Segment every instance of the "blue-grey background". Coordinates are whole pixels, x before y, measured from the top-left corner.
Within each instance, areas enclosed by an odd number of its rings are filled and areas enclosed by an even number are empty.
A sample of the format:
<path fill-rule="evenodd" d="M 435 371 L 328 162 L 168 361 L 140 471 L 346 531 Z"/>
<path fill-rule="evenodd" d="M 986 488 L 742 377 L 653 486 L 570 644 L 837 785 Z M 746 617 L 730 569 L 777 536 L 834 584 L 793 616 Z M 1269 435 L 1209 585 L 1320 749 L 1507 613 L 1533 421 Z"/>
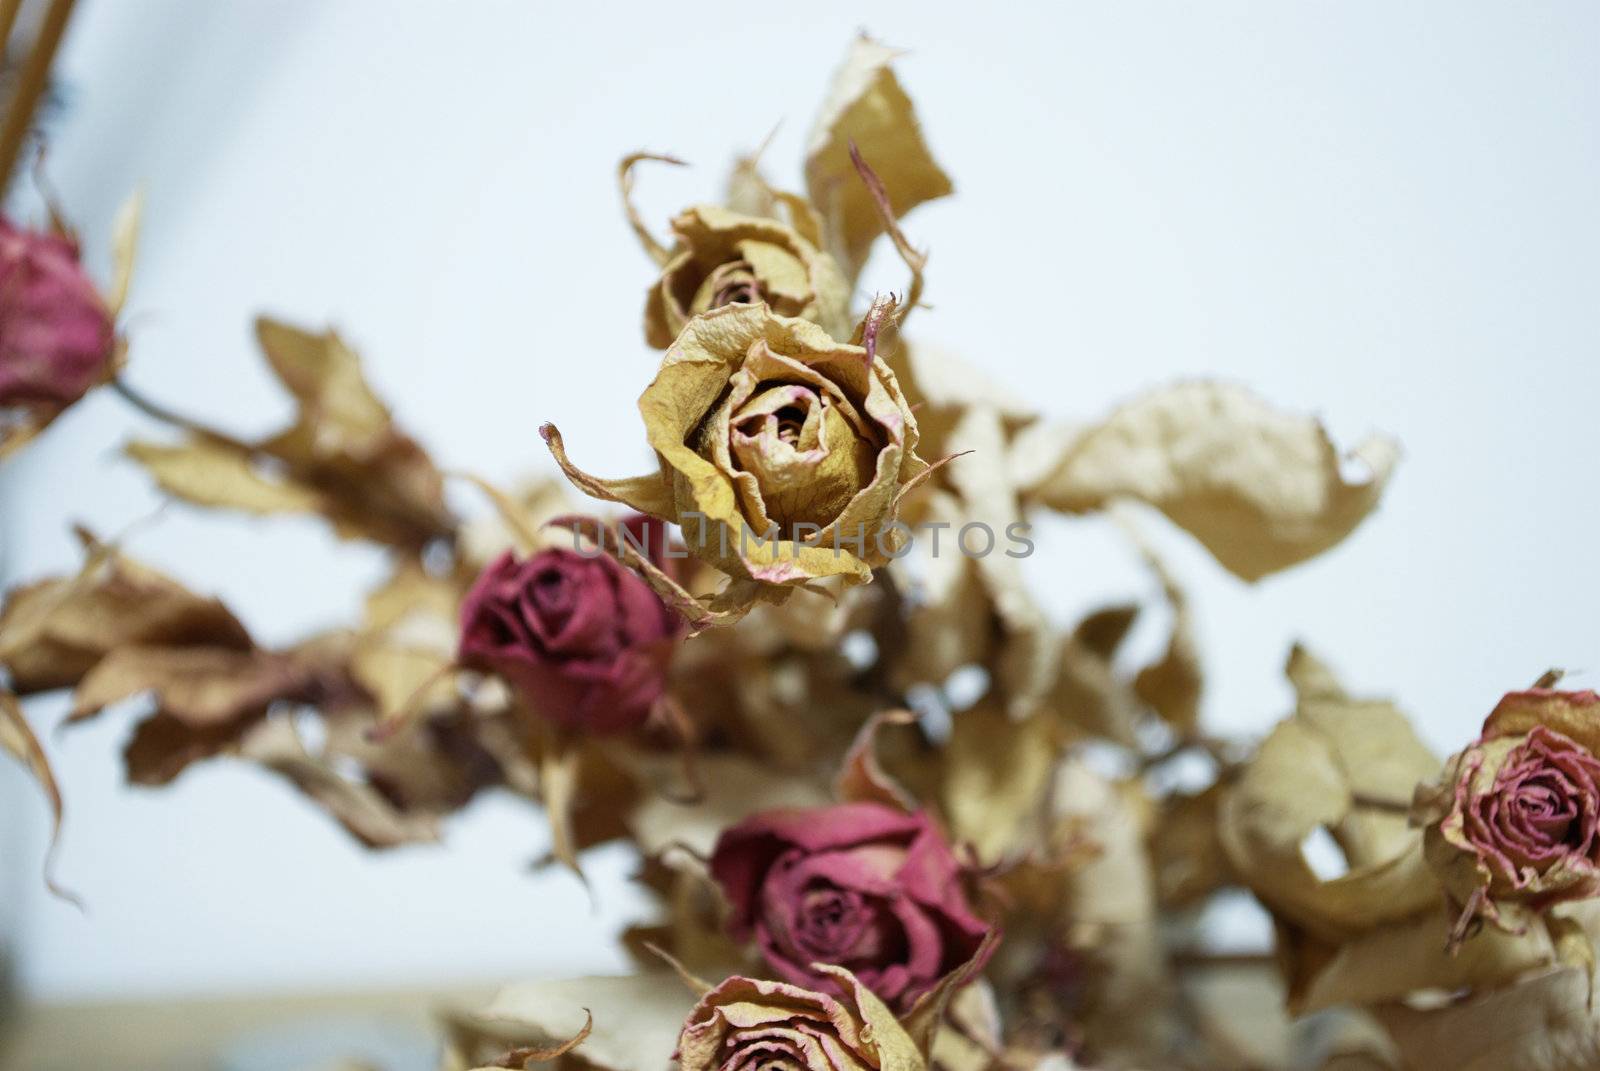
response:
<path fill-rule="evenodd" d="M 1195 594 L 1211 676 L 1206 713 L 1220 729 L 1261 731 L 1288 708 L 1278 669 L 1291 638 L 1305 638 L 1362 689 L 1399 698 L 1441 752 L 1464 740 L 1499 693 L 1553 665 L 1599 669 L 1595 403 L 1600 381 L 1600 7 L 1586 2 L 1108 3 L 747 5 L 85 0 L 60 62 L 65 107 L 54 124 L 48 170 L 100 270 L 116 205 L 136 185 L 148 190 L 146 234 L 131 304 L 132 382 L 174 404 L 249 429 L 271 428 L 287 410 L 254 356 L 248 325 L 256 310 L 339 327 L 367 354 L 370 376 L 442 463 L 502 480 L 549 467 L 535 427 L 559 418 L 573 453 L 596 472 L 631 473 L 647 460 L 630 409 L 653 364 L 637 326 L 649 267 L 621 219 L 611 177 L 617 158 L 638 147 L 675 153 L 697 166 L 642 172 L 640 201 L 653 220 L 720 192 L 725 164 L 783 120 L 767 160 L 793 182 L 811 113 L 858 26 L 913 51 L 899 67 L 959 195 L 916 212 L 907 230 L 933 253 L 921 335 L 967 356 L 1060 419 L 1089 419 L 1147 386 L 1198 375 L 1245 381 L 1285 408 L 1321 413 L 1344 444 L 1380 428 L 1400 437 L 1408 453 L 1381 512 L 1335 554 L 1252 587 L 1228 577 L 1180 533 L 1157 533 Z M 60 876 L 90 903 L 87 917 L 46 897 L 37 880 L 47 812 L 21 773 L 0 763 L 0 904 L 27 991 L 42 999 L 477 980 L 612 969 L 623 962 L 608 935 L 637 908 L 620 852 L 594 861 L 597 909 L 570 878 L 524 873 L 546 842 L 537 814 L 510 800 L 485 800 L 451 825 L 446 846 L 370 856 L 278 782 L 227 761 L 198 766 L 164 793 L 122 788 L 119 753 L 132 711 L 48 740 L 69 800 Z M 351 618 L 382 566 L 376 552 L 335 542 L 318 523 L 237 521 L 174 507 L 133 536 L 131 550 L 226 598 L 268 642 Z M 71 566 L 70 520 L 116 532 L 157 507 L 147 481 L 114 451 L 140 421 L 105 395 L 75 411 L 0 477 L 0 537 L 8 582 Z M 1091 521 L 1047 525 L 1031 567 L 1041 594 L 1062 617 L 1151 586 L 1113 532 Z M 867 281 L 898 285 L 899 268 L 880 258 Z M 1162 634 L 1155 618 L 1140 633 L 1147 652 Z M 44 702 L 33 709 L 49 727 L 62 709 Z"/>

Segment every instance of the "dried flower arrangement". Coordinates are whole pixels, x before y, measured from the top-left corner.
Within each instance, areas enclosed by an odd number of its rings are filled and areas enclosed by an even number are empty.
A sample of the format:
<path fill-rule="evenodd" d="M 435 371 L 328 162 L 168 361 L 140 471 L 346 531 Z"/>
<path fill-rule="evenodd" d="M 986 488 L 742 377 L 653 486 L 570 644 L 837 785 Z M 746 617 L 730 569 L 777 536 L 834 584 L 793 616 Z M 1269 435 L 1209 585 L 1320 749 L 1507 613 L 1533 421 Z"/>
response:
<path fill-rule="evenodd" d="M 130 782 L 156 786 L 217 755 L 252 760 L 288 780 L 373 849 L 438 837 L 439 820 L 490 787 L 528 795 L 546 808 L 556 861 L 580 874 L 584 850 L 619 838 L 635 844 L 659 918 L 624 935 L 638 974 L 516 986 L 480 1013 L 449 1016 L 448 1068 L 568 1062 L 608 1071 L 787 1069 L 1212 1068 L 1600 1068 L 1600 1027 L 1590 996 L 1600 877 L 1600 695 L 1557 690 L 1558 673 L 1505 696 L 1462 752 L 1441 764 L 1391 703 L 1352 696 L 1304 649 L 1289 656 L 1297 709 L 1259 742 L 1209 736 L 1198 723 L 1202 682 L 1185 594 L 1115 504 L 1151 505 L 1245 581 L 1296 565 L 1338 544 L 1377 506 L 1398 450 L 1377 438 L 1342 457 L 1316 420 L 1282 413 L 1239 388 L 1197 381 L 1157 390 L 1087 424 L 1054 425 L 969 367 L 905 336 L 927 265 L 897 221 L 953 187 L 926 145 L 887 48 L 862 37 L 838 73 L 808 142 L 804 195 L 773 187 L 752 158 L 735 166 L 724 204 L 689 207 L 660 241 L 630 202 L 639 153 L 619 169 L 626 215 L 658 272 L 645 293 L 645 341 L 665 353 L 638 404 L 656 471 L 604 480 L 574 465 L 553 425 L 541 432 L 572 489 L 628 508 L 622 516 L 581 515 L 580 498 L 550 479 L 508 492 L 468 477 L 494 509 L 464 522 L 446 504 L 446 475 L 396 423 L 340 337 L 260 320 L 260 349 L 299 410 L 281 433 L 251 441 L 173 414 L 126 384 L 117 321 L 130 278 L 138 206 L 118 228 L 118 276 L 103 294 L 86 278 L 65 224 L 34 232 L 0 220 L 0 452 L 13 451 L 102 383 L 180 433 L 170 442 L 130 442 L 126 453 L 173 498 L 211 509 L 320 515 L 343 537 L 388 547 L 393 567 L 354 628 L 264 649 L 230 610 L 84 531 L 82 570 L 15 588 L 0 611 L 0 740 L 61 800 L 20 697 L 72 688 L 74 723 L 134 697 L 154 697 L 124 753 Z M 1112 605 L 1063 630 L 1040 610 L 1022 576 L 1036 511 L 1114 516 L 1141 552 L 1172 609 L 1171 635 L 1157 660 L 1129 674 L 1118 654 L 1142 607 Z M 1201 908 L 1243 889 L 1272 916 L 1276 954 L 1232 961 L 1199 952 Z M 863 263 L 885 238 L 911 273 L 906 293 L 853 306 Z M 1347 870 L 1326 878 L 1308 864 L 1303 846 L 1318 831 L 1332 835 Z M 1177 791 L 1162 771 L 1186 756 L 1209 770 L 1209 786 Z M 977 666 L 985 685 L 976 697 L 951 692 L 952 675 Z M 296 717 L 321 721 L 315 747 L 298 734 Z"/>

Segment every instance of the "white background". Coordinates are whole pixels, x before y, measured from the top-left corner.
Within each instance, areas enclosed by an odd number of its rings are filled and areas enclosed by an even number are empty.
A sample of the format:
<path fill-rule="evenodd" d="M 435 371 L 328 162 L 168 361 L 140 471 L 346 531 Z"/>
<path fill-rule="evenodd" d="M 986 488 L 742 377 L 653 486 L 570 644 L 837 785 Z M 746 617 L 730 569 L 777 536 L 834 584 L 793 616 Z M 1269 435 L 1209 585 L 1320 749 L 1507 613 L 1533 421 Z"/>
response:
<path fill-rule="evenodd" d="M 653 367 L 637 326 L 649 268 L 618 214 L 611 170 L 627 150 L 672 151 L 698 166 L 642 172 L 642 202 L 653 219 L 720 192 L 724 165 L 784 121 L 767 159 L 792 182 L 812 111 L 857 26 L 914 51 L 899 67 L 959 195 L 914 214 L 907 229 L 934 254 L 921 334 L 968 356 L 1060 418 L 1088 418 L 1148 386 L 1202 374 L 1246 382 L 1283 407 L 1322 414 L 1346 445 L 1377 428 L 1400 436 L 1408 453 L 1381 512 L 1335 554 L 1252 587 L 1232 580 L 1181 534 L 1161 534 L 1197 598 L 1211 677 L 1206 711 L 1218 728 L 1263 730 L 1288 707 L 1278 670 L 1290 639 L 1303 636 L 1363 690 L 1398 697 L 1441 752 L 1465 740 L 1497 695 L 1554 665 L 1599 669 L 1595 400 L 1600 383 L 1600 7 L 1586 3 L 1064 3 L 1022 8 L 929 3 L 756 5 L 310 2 L 112 2 L 84 3 L 62 59 L 66 106 L 55 127 L 49 171 L 99 271 L 116 203 L 139 182 L 148 188 L 147 232 L 132 304 L 132 381 L 175 405 L 251 429 L 269 429 L 287 412 L 254 356 L 247 325 L 257 310 L 340 327 L 368 356 L 370 376 L 441 462 L 501 479 L 549 467 L 535 430 L 556 418 L 575 456 L 597 473 L 630 474 L 646 463 L 631 404 Z M 277 782 L 230 762 L 201 765 L 163 793 L 123 789 L 119 753 L 133 710 L 49 740 L 70 803 L 60 875 L 89 901 L 87 917 L 44 896 L 36 878 L 47 815 L 20 773 L 0 768 L 0 895 L 28 990 L 43 998 L 439 982 L 610 969 L 622 961 L 605 936 L 636 906 L 620 854 L 596 861 L 597 912 L 571 880 L 522 872 L 546 842 L 536 811 L 502 799 L 483 802 L 451 825 L 446 846 L 371 857 Z M 226 598 L 268 642 L 348 619 L 381 566 L 372 552 L 334 542 L 318 524 L 227 520 L 176 507 L 136 532 L 131 550 Z M 158 499 L 114 447 L 141 424 L 107 395 L 90 400 L 0 476 L 0 532 L 8 580 L 70 567 L 69 519 L 114 532 L 150 513 Z M 1113 536 L 1094 521 L 1050 524 L 1033 565 L 1041 592 L 1062 614 L 1150 588 Z M 896 266 L 878 261 L 867 282 L 899 283 Z"/>

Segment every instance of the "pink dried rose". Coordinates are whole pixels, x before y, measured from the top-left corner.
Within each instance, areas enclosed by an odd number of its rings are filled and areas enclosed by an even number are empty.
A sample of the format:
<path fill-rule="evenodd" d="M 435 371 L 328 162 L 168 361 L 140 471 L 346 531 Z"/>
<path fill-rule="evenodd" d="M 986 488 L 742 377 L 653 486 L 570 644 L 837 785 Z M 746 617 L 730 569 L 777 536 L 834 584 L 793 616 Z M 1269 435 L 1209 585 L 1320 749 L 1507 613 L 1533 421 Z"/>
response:
<path fill-rule="evenodd" d="M 758 814 L 725 831 L 716 845 L 709 868 L 732 906 L 731 928 L 740 940 L 754 938 L 770 966 L 783 978 L 798 985 L 837 993 L 836 979 L 813 966 L 819 963 L 847 968 L 890 1005 L 903 1010 L 953 969 L 977 956 L 992 927 L 973 913 L 962 890 L 962 869 L 940 832 L 926 816 L 874 803 L 851 803 L 816 809 L 771 811 Z"/>
<path fill-rule="evenodd" d="M 1418 818 L 1426 823 L 1424 844 L 1427 858 L 1454 901 L 1463 909 L 1457 940 L 1476 916 L 1509 926 L 1502 909 L 1512 903 L 1538 911 L 1557 903 L 1600 895 L 1600 694 L 1541 688 L 1507 694 L 1490 714 L 1477 741 L 1447 763 L 1441 783 L 1419 789 L 1416 804 Z"/>
<path fill-rule="evenodd" d="M 682 618 L 668 608 L 646 583 L 608 554 L 575 547 L 551 547 L 522 560 L 509 550 L 485 569 L 463 600 L 458 661 L 466 668 L 497 674 L 509 683 L 534 713 L 574 730 L 592 734 L 618 732 L 643 723 L 664 691 L 670 653 L 682 630 Z M 623 523 L 629 537 L 659 564 L 666 545 L 665 527 L 636 515 Z"/>
<path fill-rule="evenodd" d="M 22 230 L 0 215 L 0 408 L 38 410 L 51 416 L 75 402 L 107 376 L 114 348 L 114 330 L 109 309 L 80 265 L 77 247 L 69 239 L 54 234 Z"/>

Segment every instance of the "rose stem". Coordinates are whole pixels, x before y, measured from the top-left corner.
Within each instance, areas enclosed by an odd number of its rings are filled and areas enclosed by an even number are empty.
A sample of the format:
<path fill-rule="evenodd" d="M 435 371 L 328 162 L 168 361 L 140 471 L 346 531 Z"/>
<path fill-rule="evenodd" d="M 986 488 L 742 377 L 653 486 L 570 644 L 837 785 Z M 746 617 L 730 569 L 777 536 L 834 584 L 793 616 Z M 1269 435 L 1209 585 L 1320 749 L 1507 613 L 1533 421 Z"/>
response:
<path fill-rule="evenodd" d="M 154 401 L 132 387 L 118 375 L 111 380 L 110 385 L 114 391 L 137 410 L 156 420 L 190 432 L 195 435 L 235 447 L 254 456 L 258 452 L 257 448 L 241 441 L 234 437 L 184 416 Z"/>

